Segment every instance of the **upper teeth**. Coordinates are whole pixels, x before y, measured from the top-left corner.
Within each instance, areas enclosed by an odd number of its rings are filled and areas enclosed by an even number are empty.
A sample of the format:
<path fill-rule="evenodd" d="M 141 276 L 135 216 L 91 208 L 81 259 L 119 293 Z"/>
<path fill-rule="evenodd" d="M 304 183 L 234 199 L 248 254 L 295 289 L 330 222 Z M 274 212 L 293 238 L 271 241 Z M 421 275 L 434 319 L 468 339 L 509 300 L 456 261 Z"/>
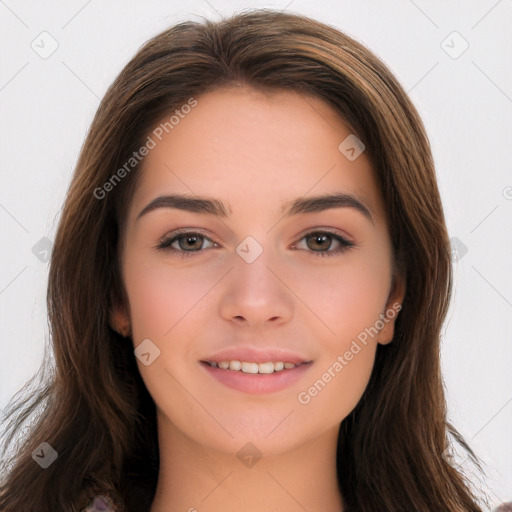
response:
<path fill-rule="evenodd" d="M 237 360 L 230 360 L 232 361 L 209 362 L 210 365 L 222 369 L 228 369 L 237 371 L 241 370 L 242 372 L 255 374 L 258 373 L 268 374 L 286 369 L 294 368 L 297 364 L 286 362 L 269 362 L 259 363 L 245 362 Z"/>

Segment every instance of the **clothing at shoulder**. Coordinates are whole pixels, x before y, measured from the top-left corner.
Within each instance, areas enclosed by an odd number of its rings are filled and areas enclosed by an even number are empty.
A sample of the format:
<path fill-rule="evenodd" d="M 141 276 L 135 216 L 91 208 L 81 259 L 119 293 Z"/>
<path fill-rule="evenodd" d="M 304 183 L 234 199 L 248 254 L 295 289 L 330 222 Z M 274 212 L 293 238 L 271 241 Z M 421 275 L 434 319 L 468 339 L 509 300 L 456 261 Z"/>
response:
<path fill-rule="evenodd" d="M 105 496 L 101 495 L 95 495 L 84 510 L 83 508 L 81 512 L 118 512 L 118 509 L 114 505 L 111 499 Z"/>

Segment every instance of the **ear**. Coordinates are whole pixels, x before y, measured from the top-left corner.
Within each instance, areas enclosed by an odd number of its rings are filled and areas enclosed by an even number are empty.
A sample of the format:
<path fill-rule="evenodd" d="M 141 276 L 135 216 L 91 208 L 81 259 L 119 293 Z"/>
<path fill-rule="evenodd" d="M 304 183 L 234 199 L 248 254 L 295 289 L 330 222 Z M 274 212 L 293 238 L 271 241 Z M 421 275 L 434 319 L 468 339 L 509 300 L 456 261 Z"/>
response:
<path fill-rule="evenodd" d="M 397 273 L 393 276 L 391 288 L 386 304 L 385 308 L 380 317 L 379 327 L 383 324 L 376 338 L 377 342 L 383 345 L 389 344 L 393 339 L 395 322 L 402 307 L 406 289 L 405 284 L 405 278 L 400 274 Z"/>
<path fill-rule="evenodd" d="M 112 308 L 110 312 L 109 319 L 109 326 L 118 333 L 125 338 L 131 336 L 131 322 L 128 314 L 124 306 L 119 305 Z"/>

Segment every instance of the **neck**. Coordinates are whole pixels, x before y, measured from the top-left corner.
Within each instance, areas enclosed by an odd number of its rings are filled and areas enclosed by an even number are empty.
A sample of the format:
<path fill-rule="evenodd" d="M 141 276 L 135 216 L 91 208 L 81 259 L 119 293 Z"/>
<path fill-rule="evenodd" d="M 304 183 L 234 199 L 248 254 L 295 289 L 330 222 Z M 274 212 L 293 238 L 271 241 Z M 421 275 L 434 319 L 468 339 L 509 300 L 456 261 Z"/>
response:
<path fill-rule="evenodd" d="M 291 451 L 277 455 L 267 456 L 254 447 L 247 446 L 241 454 L 221 452 L 200 444 L 186 436 L 159 413 L 158 422 L 160 465 L 157 488 L 150 512 L 240 512 L 282 511 L 291 512 L 343 512 L 343 507 L 336 474 L 336 450 L 338 427 L 331 429 Z M 239 442 L 241 448 L 247 441 Z"/>

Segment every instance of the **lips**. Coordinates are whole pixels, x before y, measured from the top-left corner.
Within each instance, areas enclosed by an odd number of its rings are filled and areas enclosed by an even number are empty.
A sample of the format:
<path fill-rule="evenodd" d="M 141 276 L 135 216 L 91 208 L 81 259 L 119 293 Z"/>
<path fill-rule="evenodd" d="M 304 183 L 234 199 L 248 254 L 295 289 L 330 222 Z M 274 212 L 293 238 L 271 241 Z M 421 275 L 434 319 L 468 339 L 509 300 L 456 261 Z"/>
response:
<path fill-rule="evenodd" d="M 218 352 L 200 361 L 201 365 L 212 377 L 226 386 L 245 393 L 254 394 L 265 394 L 282 390 L 297 382 L 313 363 L 304 356 L 295 352 L 278 348 L 259 349 L 248 347 L 233 347 Z"/>

